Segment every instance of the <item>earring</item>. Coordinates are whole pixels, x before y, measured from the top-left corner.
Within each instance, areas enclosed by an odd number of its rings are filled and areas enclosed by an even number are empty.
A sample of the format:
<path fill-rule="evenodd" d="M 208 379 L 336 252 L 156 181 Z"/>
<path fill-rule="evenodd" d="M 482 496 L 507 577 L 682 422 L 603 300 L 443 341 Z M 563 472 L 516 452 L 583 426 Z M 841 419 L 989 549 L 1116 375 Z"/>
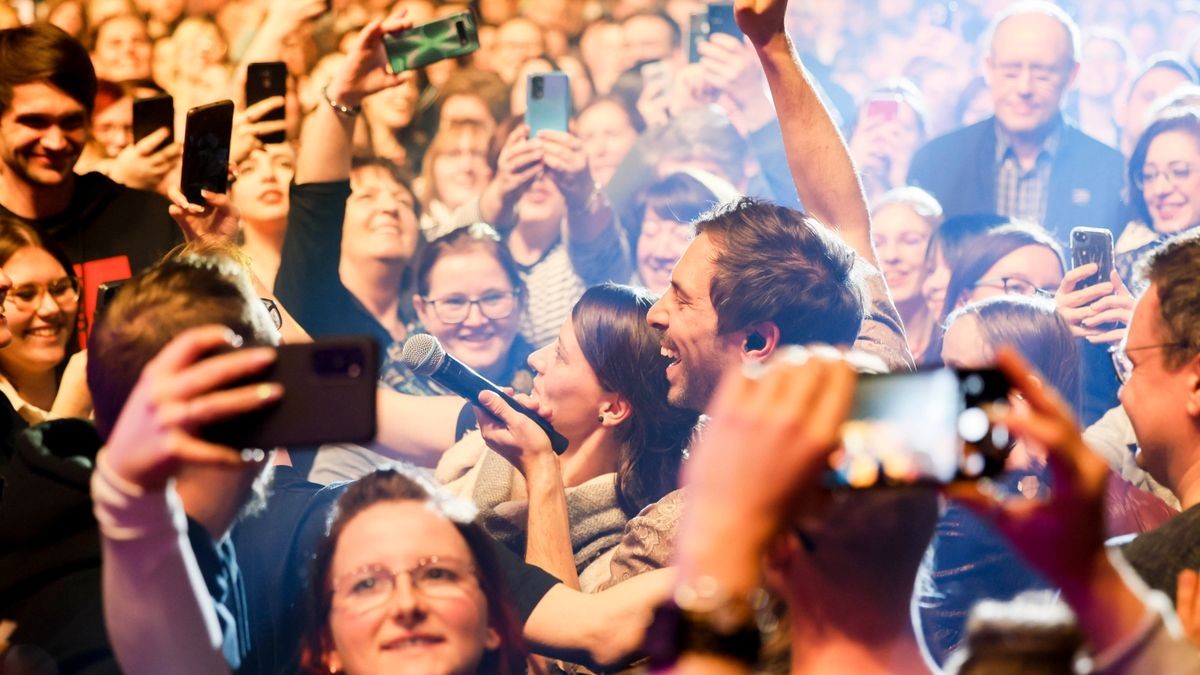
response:
<path fill-rule="evenodd" d="M 602 423 L 604 422 L 604 418 L 603 415 L 599 415 L 597 419 L 598 423 Z"/>

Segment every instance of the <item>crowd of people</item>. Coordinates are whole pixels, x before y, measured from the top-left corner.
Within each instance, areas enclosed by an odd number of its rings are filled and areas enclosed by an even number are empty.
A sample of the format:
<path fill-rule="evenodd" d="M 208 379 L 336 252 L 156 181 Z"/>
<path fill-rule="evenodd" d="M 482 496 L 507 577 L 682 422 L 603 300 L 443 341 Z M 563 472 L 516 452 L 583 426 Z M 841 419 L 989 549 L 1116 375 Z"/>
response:
<path fill-rule="evenodd" d="M 683 673 L 1200 673 L 1200 6 L 1190 2 L 1107 0 L 736 0 L 731 8 L 689 0 L 398 0 L 0 0 L 0 673 L 444 673 L 609 672 L 641 667 Z M 999 370 L 1012 390 L 990 421 L 1007 432 L 1005 472 L 988 479 L 861 489 L 829 488 L 861 379 L 939 367 Z M 263 375 L 277 364 L 277 346 L 364 334 L 378 345 L 374 439 L 278 449 L 230 448 L 209 431 L 286 401 L 287 389 Z M 180 172 L 186 111 L 226 98 L 236 105 L 226 191 L 185 197 Z M 470 11 L 479 49 L 411 71 L 393 71 L 383 36 Z M 407 341 L 431 334 L 449 356 L 512 393 L 466 400 L 406 361 Z M 538 129 L 525 116 L 534 77 L 566 73 L 572 115 L 567 129 Z M 286 94 L 246 104 L 249 65 L 278 62 L 288 72 Z M 170 95 L 174 127 L 135 131 L 135 101 Z M 1075 258 L 1079 228 L 1111 245 L 1111 265 Z M 567 445 L 564 453 L 513 401 L 550 423 Z"/>

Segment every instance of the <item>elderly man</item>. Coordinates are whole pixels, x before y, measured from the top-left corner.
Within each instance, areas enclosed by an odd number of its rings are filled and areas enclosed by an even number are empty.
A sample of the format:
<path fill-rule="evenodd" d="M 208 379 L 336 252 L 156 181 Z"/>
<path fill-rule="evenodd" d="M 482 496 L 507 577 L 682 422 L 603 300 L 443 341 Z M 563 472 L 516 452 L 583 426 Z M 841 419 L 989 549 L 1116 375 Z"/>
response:
<path fill-rule="evenodd" d="M 1078 28 L 1062 10 L 1045 1 L 1019 2 L 998 16 L 992 24 L 990 53 L 986 60 L 986 72 L 996 116 L 933 140 L 917 152 L 910 167 L 909 182 L 930 191 L 942 203 L 947 217 L 971 213 L 992 212 L 1040 223 L 1060 241 L 1065 241 L 1071 228 L 1082 225 L 1116 230 L 1121 226 L 1120 195 L 1123 184 L 1121 154 L 1091 138 L 1063 119 L 1060 105 L 1078 70 L 1077 54 Z"/>

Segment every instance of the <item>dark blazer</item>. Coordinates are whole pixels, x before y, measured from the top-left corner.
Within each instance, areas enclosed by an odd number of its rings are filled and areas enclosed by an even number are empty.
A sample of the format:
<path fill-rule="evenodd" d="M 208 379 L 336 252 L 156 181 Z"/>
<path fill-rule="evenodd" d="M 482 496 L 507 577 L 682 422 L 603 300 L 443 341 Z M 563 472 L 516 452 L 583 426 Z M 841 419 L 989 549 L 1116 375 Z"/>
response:
<path fill-rule="evenodd" d="M 1044 226 L 1060 243 L 1066 244 L 1070 230 L 1077 226 L 1102 227 L 1118 234 L 1123 224 L 1124 159 L 1120 153 L 1088 136 L 1065 121 L 1050 177 L 1049 196 Z M 917 151 L 910 166 L 908 182 L 932 193 L 941 204 L 947 216 L 997 212 L 996 177 L 996 142 L 995 117 L 933 139 Z"/>

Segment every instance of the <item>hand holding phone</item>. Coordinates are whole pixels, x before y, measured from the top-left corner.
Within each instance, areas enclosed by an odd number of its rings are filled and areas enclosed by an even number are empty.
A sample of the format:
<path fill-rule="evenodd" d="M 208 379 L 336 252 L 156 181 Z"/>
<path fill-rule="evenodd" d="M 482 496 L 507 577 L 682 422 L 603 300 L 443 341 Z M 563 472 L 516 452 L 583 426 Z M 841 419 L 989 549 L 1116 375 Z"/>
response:
<path fill-rule="evenodd" d="M 252 63 L 247 66 L 247 77 L 245 87 L 245 102 L 248 110 L 263 100 L 278 97 L 286 97 L 287 92 L 288 74 L 286 63 L 277 62 Z M 257 134 L 263 144 L 278 144 L 286 141 L 286 112 L 284 107 L 273 107 L 259 116 L 254 122 L 258 123 L 269 122 L 283 122 L 279 129 Z"/>
<path fill-rule="evenodd" d="M 133 120 L 134 142 L 136 144 L 160 129 L 166 128 L 167 136 L 156 146 L 155 150 L 160 150 L 174 142 L 175 116 L 173 99 L 170 95 L 164 94 L 156 96 L 135 99 L 133 103 Z"/>
<path fill-rule="evenodd" d="M 1108 230 L 1089 227 L 1077 227 L 1072 229 L 1070 235 L 1072 263 L 1072 269 L 1091 263 L 1097 264 L 1097 271 L 1076 284 L 1077 289 L 1091 286 L 1109 281 L 1113 267 L 1114 247 L 1112 234 Z"/>

